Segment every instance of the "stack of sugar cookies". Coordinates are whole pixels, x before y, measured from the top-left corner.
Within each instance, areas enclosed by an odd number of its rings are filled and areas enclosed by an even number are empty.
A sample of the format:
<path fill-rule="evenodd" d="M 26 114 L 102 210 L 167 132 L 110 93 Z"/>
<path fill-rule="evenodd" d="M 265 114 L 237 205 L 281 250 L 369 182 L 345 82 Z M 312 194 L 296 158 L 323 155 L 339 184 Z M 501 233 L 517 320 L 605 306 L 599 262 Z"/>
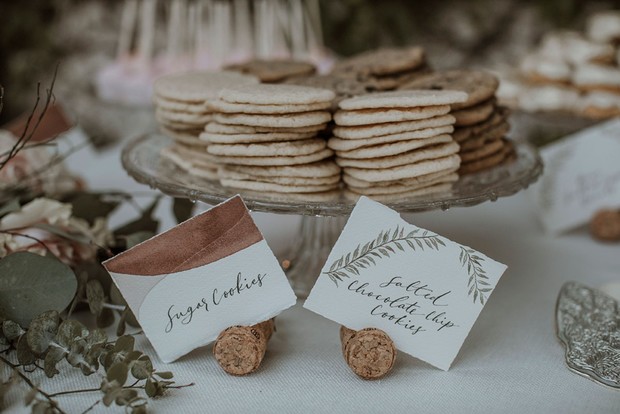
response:
<path fill-rule="evenodd" d="M 206 123 L 212 119 L 211 111 L 206 104 L 206 100 L 216 98 L 221 89 L 228 86 L 258 83 L 258 78 L 233 72 L 192 72 L 180 74 L 169 75 L 158 78 L 154 84 L 154 94 L 155 116 L 162 132 L 174 140 L 174 145 L 163 150 L 162 155 L 190 173 L 199 165 L 203 176 L 210 178 L 215 178 L 215 168 L 211 158 L 207 155 L 205 142 L 198 139 Z"/>
<path fill-rule="evenodd" d="M 338 77 L 352 77 L 363 83 L 367 90 L 380 91 L 395 90 L 401 85 L 430 71 L 426 61 L 424 48 L 417 46 L 398 48 L 386 48 L 369 51 L 340 61 L 335 64 L 331 74 Z"/>
<path fill-rule="evenodd" d="M 458 177 L 456 173 L 460 164 L 459 145 L 452 140 L 453 125 L 456 119 L 450 114 L 450 106 L 467 101 L 467 94 L 460 91 L 394 91 L 376 93 L 345 99 L 339 103 L 340 110 L 334 115 L 336 126 L 333 131 L 333 137 L 329 139 L 328 146 L 336 152 L 336 161 L 343 169 L 343 180 L 352 196 L 363 194 L 380 199 L 387 198 L 419 196 L 449 190 Z"/>
<path fill-rule="evenodd" d="M 345 77 L 334 75 L 311 75 L 309 76 L 299 76 L 288 79 L 283 83 L 297 85 L 308 86 L 332 90 L 335 94 L 335 98 L 332 103 L 332 113 L 337 110 L 339 102 L 344 99 L 369 93 L 369 88 L 366 87 L 365 83 L 352 77 Z"/>
<path fill-rule="evenodd" d="M 293 60 L 262 60 L 258 59 L 249 61 L 244 63 L 231 65 L 227 66 L 226 69 L 256 76 L 262 83 L 279 83 L 293 77 L 313 75 L 316 71 L 316 67 L 309 62 Z"/>
<path fill-rule="evenodd" d="M 403 85 L 401 89 L 410 90 L 456 90 L 466 92 L 469 98 L 462 102 L 452 104 L 452 110 L 451 114 L 455 119 L 455 129 L 453 135 L 454 140 L 460 145 L 459 155 L 461 159 L 461 166 L 458 172 L 462 175 L 481 171 L 496 166 L 513 157 L 513 145 L 505 137 L 510 128 L 507 118 L 510 113 L 507 109 L 496 104 L 495 93 L 499 85 L 497 78 L 487 72 L 474 70 L 452 70 L 443 72 L 435 72 Z"/>
<path fill-rule="evenodd" d="M 262 84 L 231 87 L 221 90 L 219 99 L 210 101 L 208 105 L 213 112 L 213 121 L 208 123 L 199 138 L 207 143 L 208 156 L 216 158 L 219 165 L 218 176 L 222 185 L 249 190 L 284 193 L 321 193 L 339 188 L 340 169 L 331 158 L 334 152 L 327 147 L 325 139 L 317 136 L 332 118 L 329 109 L 335 96 L 331 90 L 293 85 Z"/>

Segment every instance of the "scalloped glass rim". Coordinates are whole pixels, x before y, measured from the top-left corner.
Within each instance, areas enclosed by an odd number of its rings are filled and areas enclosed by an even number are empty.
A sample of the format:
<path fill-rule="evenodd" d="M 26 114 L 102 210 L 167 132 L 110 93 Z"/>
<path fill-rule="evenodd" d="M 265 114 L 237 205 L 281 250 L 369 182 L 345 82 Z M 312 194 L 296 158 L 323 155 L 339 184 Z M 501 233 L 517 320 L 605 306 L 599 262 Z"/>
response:
<path fill-rule="evenodd" d="M 356 202 L 346 198 L 342 192 L 324 200 L 311 201 L 310 196 L 269 194 L 224 187 L 217 182 L 194 177 L 160 157 L 160 150 L 172 142 L 169 138 L 160 134 L 154 133 L 139 136 L 131 139 L 122 150 L 121 158 L 123 167 L 137 181 L 174 197 L 188 198 L 194 201 L 202 201 L 212 205 L 217 204 L 237 194 L 242 196 L 249 209 L 256 211 L 291 214 L 323 216 L 349 215 Z M 383 200 L 384 204 L 400 212 L 417 212 L 471 206 L 515 194 L 536 181 L 543 171 L 543 164 L 537 150 L 529 144 L 522 142 L 514 142 L 518 156 L 516 161 L 479 173 L 461 177 L 451 192 L 421 197 L 401 198 L 392 202 Z"/>

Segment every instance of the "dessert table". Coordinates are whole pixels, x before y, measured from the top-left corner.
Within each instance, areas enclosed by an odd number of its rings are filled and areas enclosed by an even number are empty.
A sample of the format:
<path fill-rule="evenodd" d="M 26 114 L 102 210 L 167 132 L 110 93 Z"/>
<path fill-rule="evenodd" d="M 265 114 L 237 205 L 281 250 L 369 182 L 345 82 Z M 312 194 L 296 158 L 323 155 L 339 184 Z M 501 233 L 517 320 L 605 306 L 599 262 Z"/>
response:
<path fill-rule="evenodd" d="M 160 362 L 146 339 L 141 336 L 136 345 L 150 353 L 158 369 L 173 371 L 178 384 L 195 383 L 192 387 L 169 391 L 165 397 L 148 403 L 151 412 L 358 412 L 395 411 L 405 409 L 421 412 L 470 412 L 475 411 L 530 412 L 618 412 L 620 408 L 620 392 L 596 384 L 569 371 L 564 361 L 564 351 L 555 335 L 554 308 L 558 292 L 564 282 L 574 280 L 593 287 L 620 280 L 617 245 L 604 245 L 592 240 L 584 228 L 559 237 L 545 236 L 536 218 L 535 211 L 526 191 L 511 197 L 471 207 L 405 215 L 408 221 L 470 246 L 508 265 L 508 269 L 464 344 L 450 371 L 444 372 L 402 353 L 398 355 L 394 370 L 384 379 L 370 382 L 362 380 L 353 374 L 342 358 L 337 324 L 302 308 L 301 302 L 277 318 L 277 330 L 270 342 L 265 359 L 259 371 L 247 377 L 232 377 L 221 370 L 212 355 L 210 346 L 199 349 L 168 366 Z M 86 179 L 93 188 L 121 187 L 129 191 L 150 191 L 129 178 L 119 166 L 118 148 L 105 154 L 76 157 L 73 163 L 89 165 Z M 259 213 L 254 217 L 279 258 L 294 237 L 298 217 Z M 41 378 L 40 384 L 49 391 L 85 386 L 85 381 L 99 387 L 99 379 L 92 377 L 87 379 L 67 368 L 66 374 L 51 382 Z M 71 412 L 82 412 L 98 398 L 97 393 L 59 397 L 60 404 Z M 159 210 L 165 229 L 173 224 L 165 203 Z M 8 412 L 28 412 L 19 404 L 15 404 Z M 125 212 L 121 211 L 114 220 L 122 221 Z M 93 412 L 106 412 L 99 404 Z M 101 171 L 108 172 L 104 180 Z M 107 412 L 121 411 L 119 407 Z"/>
<path fill-rule="evenodd" d="M 546 236 L 537 221 L 534 207 L 526 191 L 510 197 L 472 207 L 404 215 L 408 221 L 478 250 L 507 265 L 508 269 L 465 342 L 451 369 L 444 372 L 400 352 L 393 371 L 380 381 L 363 381 L 350 371 L 342 358 L 337 324 L 302 308 L 302 301 L 277 318 L 277 331 L 271 339 L 263 364 L 257 372 L 246 377 L 233 377 L 223 372 L 214 359 L 210 346 L 196 350 L 168 366 L 159 361 L 146 339 L 140 335 L 136 345 L 152 356 L 155 368 L 173 371 L 177 384 L 196 383 L 192 387 L 170 390 L 165 397 L 148 403 L 150 412 L 379 412 L 459 412 L 620 413 L 620 391 L 606 388 L 569 371 L 564 361 L 564 350 L 555 336 L 555 301 L 563 283 L 573 280 L 594 287 L 620 281 L 619 245 L 604 245 L 592 240 L 584 228 L 558 237 Z M 92 189 L 109 189 L 110 182 L 126 191 L 152 191 L 129 178 L 120 166 L 119 147 L 100 155 L 86 154 L 69 158 L 69 167 L 82 173 Z M 279 259 L 296 234 L 297 216 L 255 213 L 256 222 Z M 42 376 L 38 382 L 48 392 L 91 385 L 98 388 L 100 379 L 71 373 L 72 368 L 65 366 L 64 374 L 49 382 Z M 100 396 L 93 393 L 59 397 L 60 405 L 69 412 L 83 412 Z M 174 224 L 166 201 L 157 209 L 165 230 Z M 120 210 L 111 220 L 120 222 L 127 220 L 128 210 Z M 98 404 L 92 412 L 122 412 L 120 407 L 108 409 Z M 8 412 L 30 412 L 18 403 L 11 406 Z"/>

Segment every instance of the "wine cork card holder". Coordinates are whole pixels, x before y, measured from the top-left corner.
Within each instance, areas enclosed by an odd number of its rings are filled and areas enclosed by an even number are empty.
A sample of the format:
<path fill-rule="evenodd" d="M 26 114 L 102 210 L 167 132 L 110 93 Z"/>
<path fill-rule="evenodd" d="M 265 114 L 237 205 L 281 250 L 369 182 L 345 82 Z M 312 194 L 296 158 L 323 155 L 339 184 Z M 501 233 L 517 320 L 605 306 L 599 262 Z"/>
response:
<path fill-rule="evenodd" d="M 407 223 L 394 211 L 366 197 L 361 196 L 303 307 L 342 324 L 340 335 L 343 358 L 355 374 L 365 379 L 378 379 L 388 374 L 394 365 L 398 349 L 444 370 L 448 369 L 506 267 L 471 248 L 457 244 L 439 235 Z M 172 362 L 193 350 L 213 342 L 213 356 L 224 371 L 232 375 L 245 375 L 258 370 L 264 357 L 268 342 L 275 331 L 275 316 L 295 304 L 297 299 L 282 269 L 251 217 L 241 198 L 236 196 L 209 210 L 104 262 L 106 268 L 137 318 L 147 337 L 163 362 Z"/>
<path fill-rule="evenodd" d="M 507 267 L 470 248 L 451 241 L 444 237 L 405 222 L 396 211 L 365 197 L 361 197 L 328 258 L 317 281 L 304 305 L 308 309 L 342 325 L 340 335 L 344 360 L 356 374 L 365 379 L 380 378 L 389 372 L 394 364 L 397 349 L 443 370 L 449 370 L 465 339 Z"/>
<path fill-rule="evenodd" d="M 135 315 L 149 340 L 164 363 L 172 362 L 193 350 L 215 341 L 213 353 L 220 366 L 227 372 L 234 375 L 243 375 L 255 371 L 262 361 L 268 341 L 275 329 L 274 317 L 296 303 L 296 297 L 278 262 L 251 217 L 241 198 L 236 196 L 209 210 L 106 261 L 104 265 Z"/>

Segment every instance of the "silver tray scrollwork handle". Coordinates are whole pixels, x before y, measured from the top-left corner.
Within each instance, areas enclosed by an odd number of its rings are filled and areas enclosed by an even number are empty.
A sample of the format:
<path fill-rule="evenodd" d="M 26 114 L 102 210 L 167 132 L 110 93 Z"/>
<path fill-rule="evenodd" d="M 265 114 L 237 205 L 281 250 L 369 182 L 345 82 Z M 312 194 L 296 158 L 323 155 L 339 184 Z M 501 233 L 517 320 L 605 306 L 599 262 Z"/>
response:
<path fill-rule="evenodd" d="M 617 301 L 599 291 L 575 282 L 569 282 L 563 285 L 556 303 L 556 318 L 557 336 L 565 347 L 565 358 L 569 369 L 600 384 L 620 390 L 620 307 Z"/>

